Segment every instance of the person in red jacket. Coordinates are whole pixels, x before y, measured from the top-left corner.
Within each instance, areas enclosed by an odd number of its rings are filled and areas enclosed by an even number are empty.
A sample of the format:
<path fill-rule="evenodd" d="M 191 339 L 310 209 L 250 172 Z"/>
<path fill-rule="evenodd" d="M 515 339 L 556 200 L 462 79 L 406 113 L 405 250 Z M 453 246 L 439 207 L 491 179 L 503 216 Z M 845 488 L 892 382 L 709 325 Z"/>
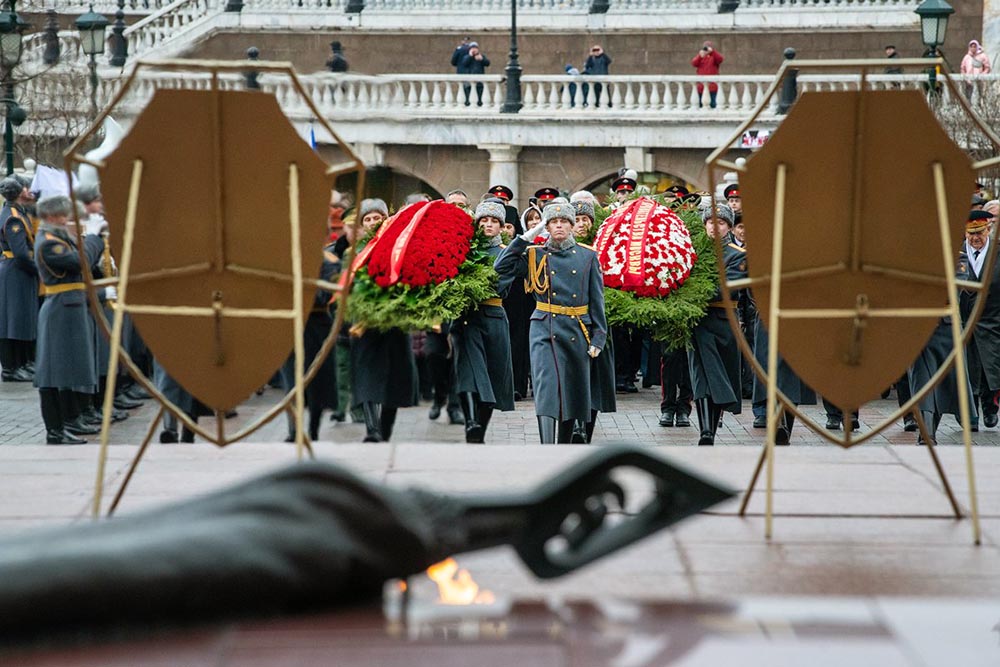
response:
<path fill-rule="evenodd" d="M 696 56 L 692 59 L 691 64 L 696 70 L 697 74 L 708 75 L 718 75 L 720 72 L 720 66 L 724 59 L 723 55 L 715 50 L 711 41 L 706 41 Z M 708 86 L 710 98 L 710 108 L 716 108 L 716 100 L 718 89 L 718 85 L 712 81 Z M 705 86 L 701 83 L 697 83 L 697 89 L 699 100 L 699 107 L 702 107 L 702 97 Z"/>

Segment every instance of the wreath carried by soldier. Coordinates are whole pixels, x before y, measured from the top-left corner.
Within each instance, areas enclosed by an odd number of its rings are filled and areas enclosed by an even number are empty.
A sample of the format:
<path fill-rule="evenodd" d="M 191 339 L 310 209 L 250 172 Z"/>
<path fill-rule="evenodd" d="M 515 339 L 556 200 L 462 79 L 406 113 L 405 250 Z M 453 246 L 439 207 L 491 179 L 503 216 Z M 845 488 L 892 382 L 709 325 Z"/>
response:
<path fill-rule="evenodd" d="M 640 325 L 650 331 L 653 339 L 662 342 L 667 349 L 682 349 L 688 345 L 694 327 L 707 311 L 708 304 L 718 285 L 714 241 L 707 235 L 698 210 L 684 201 L 668 203 L 659 197 L 639 196 L 628 200 L 604 219 L 596 235 L 594 245 L 604 276 L 606 311 L 609 325 Z"/>
<path fill-rule="evenodd" d="M 458 318 L 475 305 L 495 295 L 498 278 L 493 266 L 493 258 L 485 251 L 490 242 L 474 226 L 471 217 L 459 207 L 438 200 L 431 202 L 420 202 L 406 206 L 384 222 L 374 233 L 359 241 L 356 258 L 352 264 L 355 277 L 348 303 L 348 318 L 357 326 L 379 330 L 398 328 L 405 330 L 427 330 Z"/>

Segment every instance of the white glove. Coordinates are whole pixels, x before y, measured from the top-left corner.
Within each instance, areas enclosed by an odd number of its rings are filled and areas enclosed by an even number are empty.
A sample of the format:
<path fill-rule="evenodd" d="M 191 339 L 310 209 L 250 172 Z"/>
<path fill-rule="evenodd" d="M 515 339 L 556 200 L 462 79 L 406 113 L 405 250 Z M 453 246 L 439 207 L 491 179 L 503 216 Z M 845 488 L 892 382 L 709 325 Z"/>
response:
<path fill-rule="evenodd" d="M 522 239 L 530 243 L 534 241 L 545 229 L 545 222 L 541 222 L 533 228 L 521 235 Z"/>
<path fill-rule="evenodd" d="M 592 358 L 597 358 L 601 352 L 601 349 L 595 346 L 591 345 L 588 350 L 588 355 Z"/>
<path fill-rule="evenodd" d="M 117 301 L 118 297 L 117 294 L 117 290 L 115 286 L 108 286 L 104 288 L 104 296 L 106 301 Z"/>
<path fill-rule="evenodd" d="M 92 215 L 83 221 L 84 235 L 99 235 L 108 230 L 108 224 L 105 218 L 100 215 Z"/>

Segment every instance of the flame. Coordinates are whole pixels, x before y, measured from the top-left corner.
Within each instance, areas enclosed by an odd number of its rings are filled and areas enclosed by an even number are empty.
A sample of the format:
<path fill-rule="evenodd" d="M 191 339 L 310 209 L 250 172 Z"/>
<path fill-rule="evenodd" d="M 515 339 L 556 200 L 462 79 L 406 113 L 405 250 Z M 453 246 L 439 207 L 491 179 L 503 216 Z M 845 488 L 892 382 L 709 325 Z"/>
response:
<path fill-rule="evenodd" d="M 427 576 L 435 582 L 438 587 L 439 595 L 438 602 L 442 604 L 453 605 L 490 604 L 495 601 L 495 595 L 489 590 L 480 590 L 479 586 L 473 579 L 468 570 L 460 569 L 457 563 L 452 557 L 431 566 L 427 569 Z"/>

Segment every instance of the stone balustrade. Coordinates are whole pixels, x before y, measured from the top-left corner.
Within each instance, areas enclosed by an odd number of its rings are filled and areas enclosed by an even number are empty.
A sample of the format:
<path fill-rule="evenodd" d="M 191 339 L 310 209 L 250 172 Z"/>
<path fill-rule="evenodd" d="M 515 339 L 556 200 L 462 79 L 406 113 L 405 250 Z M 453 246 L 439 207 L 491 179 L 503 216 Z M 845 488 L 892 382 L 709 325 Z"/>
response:
<path fill-rule="evenodd" d="M 637 76 L 528 76 L 523 76 L 523 107 L 518 116 L 526 118 L 629 118 L 669 122 L 673 119 L 722 118 L 729 120 L 747 117 L 763 100 L 774 77 L 757 75 L 704 77 L 693 75 Z M 504 100 L 505 84 L 500 75 L 438 75 L 434 74 L 366 75 L 319 73 L 300 77 L 305 90 L 324 116 L 332 119 L 361 117 L 401 120 L 413 117 L 435 118 L 497 116 Z M 155 90 L 162 88 L 207 89 L 210 84 L 208 75 L 151 71 L 142 73 L 120 107 L 126 115 L 136 113 L 147 103 Z M 83 73 L 66 72 L 33 79 L 19 87 L 19 97 L 30 104 L 33 99 L 51 100 L 83 85 Z M 286 75 L 264 74 L 258 78 L 263 89 L 274 93 L 282 107 L 292 119 L 307 119 L 313 115 Z M 859 78 L 857 74 L 801 74 L 798 80 L 799 92 L 857 89 Z M 884 75 L 868 75 L 867 82 L 876 90 L 900 88 L 923 90 L 928 78 L 925 74 Z M 97 103 L 108 104 L 123 80 L 103 68 Z M 224 89 L 243 89 L 243 77 L 235 73 L 222 76 Z M 712 82 L 718 87 L 717 108 L 709 108 L 708 87 Z M 1000 85 L 1000 74 L 971 78 L 990 85 Z M 946 86 L 941 97 L 946 106 L 954 103 Z M 765 115 L 774 116 L 778 99 L 775 95 Z M 480 85 L 482 106 L 478 106 Z M 959 81 L 971 79 L 957 75 Z M 466 105 L 466 89 L 470 94 Z"/>
<path fill-rule="evenodd" d="M 118 0 L 19 0 L 17 7 L 19 12 L 43 12 L 49 9 L 54 9 L 63 14 L 87 13 L 93 5 L 93 10 L 98 13 L 113 15 L 118 9 Z M 173 0 L 124 0 L 124 13 L 131 15 L 144 15 L 158 10 L 171 4 Z"/>

